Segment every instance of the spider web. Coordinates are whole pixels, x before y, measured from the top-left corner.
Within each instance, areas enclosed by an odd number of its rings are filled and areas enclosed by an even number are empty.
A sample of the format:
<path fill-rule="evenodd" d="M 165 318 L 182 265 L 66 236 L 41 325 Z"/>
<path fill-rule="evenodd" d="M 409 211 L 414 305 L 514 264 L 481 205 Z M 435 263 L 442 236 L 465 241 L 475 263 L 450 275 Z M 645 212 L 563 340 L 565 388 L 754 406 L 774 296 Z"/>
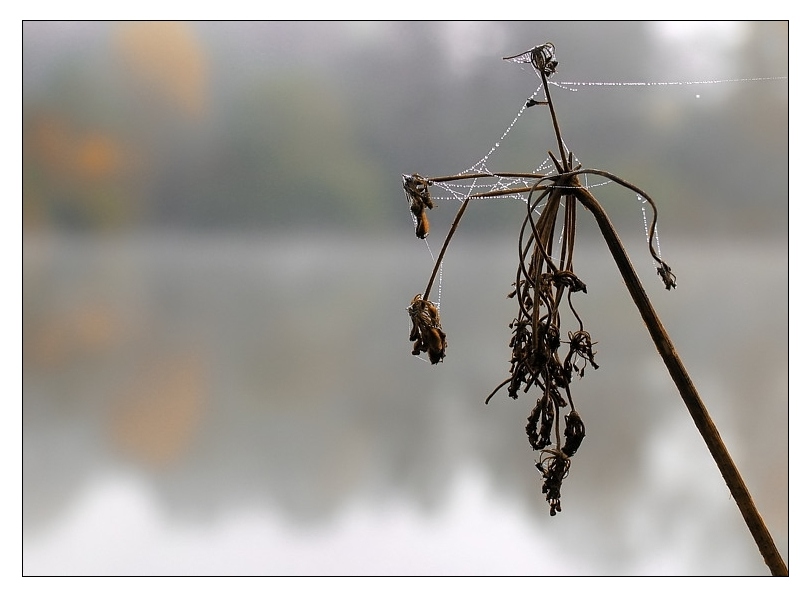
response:
<path fill-rule="evenodd" d="M 502 134 L 485 155 L 471 166 L 456 174 L 461 175 L 473 175 L 480 174 L 487 179 L 480 180 L 475 179 L 458 182 L 437 182 L 433 184 L 443 191 L 445 195 L 437 195 L 434 199 L 462 201 L 474 194 L 493 192 L 507 192 L 511 189 L 525 188 L 532 185 L 536 180 L 517 177 L 493 177 L 494 173 L 489 168 L 488 161 L 501 147 L 527 109 L 542 91 L 543 86 L 541 83 L 518 112 Z M 647 82 L 642 81 L 628 82 L 560 81 L 549 80 L 549 84 L 570 92 L 578 92 L 582 88 L 612 88 L 621 89 L 647 87 L 691 86 L 787 80 L 789 77 L 760 77 L 754 78 L 719 79 L 708 80 Z M 554 166 L 548 157 L 532 170 L 531 174 L 550 175 L 554 173 Z M 522 65 L 529 63 L 529 52 L 512 57 L 505 60 Z M 519 192 L 513 194 L 506 193 L 502 197 L 508 199 L 517 199 L 526 202 L 526 198 Z M 609 180 L 584 186 L 588 188 L 611 184 Z M 540 74 L 532 67 L 532 71 L 540 80 Z M 575 165 L 580 164 L 579 160 L 574 156 Z M 644 213 L 644 203 L 642 209 Z"/>
<path fill-rule="evenodd" d="M 462 202 L 476 194 L 499 192 L 499 198 L 527 202 L 526 189 L 536 183 L 538 179 L 530 178 L 497 176 L 489 167 L 488 162 L 497 153 L 526 111 L 542 92 L 543 86 L 542 82 L 522 106 L 500 137 L 483 157 L 469 167 L 461 171 L 456 175 L 481 175 L 481 179 L 477 178 L 455 181 L 434 182 L 433 186 L 441 192 L 431 194 L 434 200 Z M 567 92 L 578 92 L 582 88 L 611 88 L 620 89 L 652 87 L 694 86 L 777 81 L 789 79 L 784 76 L 768 77 L 702 80 L 688 81 L 634 82 L 556 81 L 548 80 L 549 84 Z M 520 64 L 522 69 L 528 68 L 541 80 L 540 73 L 531 66 L 531 50 L 504 60 Z M 551 159 L 547 157 L 529 173 L 535 175 L 551 175 L 556 172 Z M 648 244 L 649 230 L 645 199 L 637 195 L 642 217 L 644 240 Z M 440 307 L 443 278 L 443 264 L 439 265 L 436 306 Z M 608 180 L 590 183 L 586 174 L 582 185 L 588 189 L 614 183 Z M 657 223 L 653 232 L 658 255 L 662 257 Z M 432 262 L 436 259 L 427 238 L 425 243 Z M 581 164 L 576 155 L 572 154 L 573 166 Z M 543 209 L 543 203 L 534 210 L 538 213 Z M 564 150 L 569 151 L 564 140 Z M 417 224 L 413 213 L 412 220 Z M 657 263 L 652 260 L 655 268 Z"/>

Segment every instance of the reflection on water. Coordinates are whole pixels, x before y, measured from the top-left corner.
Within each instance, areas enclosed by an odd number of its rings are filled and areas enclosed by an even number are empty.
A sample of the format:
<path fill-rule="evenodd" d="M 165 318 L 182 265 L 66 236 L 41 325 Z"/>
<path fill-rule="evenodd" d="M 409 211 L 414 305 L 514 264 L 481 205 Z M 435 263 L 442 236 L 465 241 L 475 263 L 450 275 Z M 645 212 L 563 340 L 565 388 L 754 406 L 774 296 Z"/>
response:
<path fill-rule="evenodd" d="M 29 542 L 26 555 L 28 574 L 53 574 L 81 572 L 168 575 L 219 573 L 223 575 L 471 575 L 578 574 L 577 562 L 555 551 L 552 539 L 541 537 L 539 526 L 529 524 L 531 517 L 486 488 L 481 477 L 464 472 L 445 506 L 433 517 L 427 517 L 414 506 L 404 502 L 373 506 L 367 503 L 351 503 L 334 518 L 321 526 L 301 528 L 291 524 L 279 511 L 254 506 L 232 508 L 208 522 L 198 525 L 168 521 L 144 482 L 131 478 L 97 480 L 44 542 Z M 509 547 L 509 560 L 502 552 Z"/>
<path fill-rule="evenodd" d="M 563 513 L 550 519 L 523 430 L 532 402 L 499 395 L 486 407 L 482 399 L 506 376 L 512 303 L 505 299 L 516 263 L 510 240 L 457 241 L 446 259 L 442 289 L 443 324 L 450 340 L 446 362 L 436 367 L 411 356 L 405 305 L 423 288 L 432 264 L 419 244 L 325 236 L 252 238 L 160 235 L 115 238 L 27 237 L 24 247 L 24 565 L 25 573 L 460 574 L 765 574 L 761 558 L 602 247 L 578 247 L 578 272 L 590 289 L 577 305 L 597 345 L 600 368 L 572 387 L 588 432 L 563 489 Z M 787 317 L 787 257 L 783 245 L 718 246 L 700 251 L 670 239 L 666 258 L 679 277 L 678 291 L 665 294 L 643 253 L 640 273 L 783 553 L 787 557 L 787 348 L 783 338 Z"/>

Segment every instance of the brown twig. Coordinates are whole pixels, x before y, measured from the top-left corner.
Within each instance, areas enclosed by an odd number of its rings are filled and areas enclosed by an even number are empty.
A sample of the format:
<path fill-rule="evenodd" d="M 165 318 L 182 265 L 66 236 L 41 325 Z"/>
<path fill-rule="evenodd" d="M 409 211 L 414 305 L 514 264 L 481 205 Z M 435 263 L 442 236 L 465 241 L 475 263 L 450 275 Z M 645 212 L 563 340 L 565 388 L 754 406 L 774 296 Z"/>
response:
<path fill-rule="evenodd" d="M 666 330 L 657 315 L 636 273 L 618 236 L 602 206 L 586 188 L 580 188 L 575 192 L 581 204 L 593 214 L 632 298 L 670 375 L 720 471 L 771 573 L 776 576 L 788 576 L 788 570 L 763 519 L 757 509 L 741 475 L 737 468 L 677 352 Z"/>
<path fill-rule="evenodd" d="M 581 186 L 575 173 L 563 173 L 567 177 L 567 183 L 575 185 L 574 194 L 582 205 L 593 214 L 632 298 L 670 375 L 723 477 L 771 573 L 776 576 L 788 576 L 788 570 L 763 519 L 758 511 L 742 477 L 724 443 L 717 428 L 699 395 L 666 330 L 655 311 L 606 212 L 589 190 Z M 653 249 L 652 240 L 657 214 L 652 198 L 639 188 L 605 171 L 583 168 L 578 173 L 592 173 L 606 177 L 634 191 L 649 201 L 654 208 L 654 218 L 649 237 L 649 247 L 653 257 L 670 272 Z M 546 74 L 540 70 L 549 107 L 562 157 L 564 145 L 548 88 Z"/>
<path fill-rule="evenodd" d="M 463 215 L 470 201 L 470 198 L 466 198 L 463 202 L 458 211 L 435 262 L 435 264 L 425 291 L 423 295 L 423 300 L 428 300 L 429 294 L 436 276 L 441 265 L 446 251 L 451 239 L 454 234 Z"/>

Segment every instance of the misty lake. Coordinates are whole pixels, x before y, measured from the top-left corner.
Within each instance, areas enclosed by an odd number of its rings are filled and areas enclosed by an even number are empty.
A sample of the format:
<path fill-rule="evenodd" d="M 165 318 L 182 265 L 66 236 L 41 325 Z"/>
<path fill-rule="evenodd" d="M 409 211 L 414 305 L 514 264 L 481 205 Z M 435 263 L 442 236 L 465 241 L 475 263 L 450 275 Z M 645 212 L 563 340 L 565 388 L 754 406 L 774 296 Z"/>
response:
<path fill-rule="evenodd" d="M 589 293 L 577 297 L 577 309 L 596 342 L 598 368 L 571 385 L 587 432 L 562 489 L 562 512 L 551 519 L 524 429 L 535 398 L 501 392 L 486 406 L 483 399 L 507 376 L 513 301 L 505 298 L 516 273 L 514 240 L 471 236 L 453 242 L 443 267 L 441 311 L 449 348 L 444 363 L 434 366 L 412 355 L 406 306 L 424 288 L 433 263 L 423 244 L 406 236 L 372 238 L 317 232 L 258 236 L 152 233 L 98 236 L 27 234 L 23 246 L 23 497 L 25 574 L 603 574 L 763 575 L 768 571 L 599 239 L 579 242 L 574 261 Z M 627 242 L 638 272 L 786 559 L 788 539 L 788 299 L 787 248 L 783 242 L 663 240 L 665 258 L 679 278 L 676 291 L 664 291 L 640 236 Z"/>

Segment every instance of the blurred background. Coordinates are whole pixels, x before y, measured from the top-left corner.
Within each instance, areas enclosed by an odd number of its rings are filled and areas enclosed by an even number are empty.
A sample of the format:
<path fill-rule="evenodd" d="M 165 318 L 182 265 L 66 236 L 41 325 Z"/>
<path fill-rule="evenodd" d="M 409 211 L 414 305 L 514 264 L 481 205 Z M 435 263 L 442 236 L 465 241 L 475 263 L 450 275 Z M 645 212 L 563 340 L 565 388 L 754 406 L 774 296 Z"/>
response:
<path fill-rule="evenodd" d="M 524 429 L 534 397 L 484 399 L 507 375 L 513 302 L 506 298 L 517 266 L 517 234 L 525 209 L 515 200 L 487 200 L 471 205 L 451 245 L 442 270 L 442 320 L 449 344 L 446 361 L 435 367 L 411 355 L 406 305 L 424 286 L 458 203 L 439 201 L 427 244 L 415 238 L 400 174 L 449 175 L 468 169 L 498 144 L 487 165 L 492 169 L 533 170 L 555 146 L 546 110 L 530 109 L 502 136 L 540 82 L 530 68 L 500 60 L 549 40 L 557 46 L 559 82 L 691 82 L 788 76 L 788 25 L 784 22 L 127 22 L 23 23 L 23 553 L 25 574 L 282 574 L 764 575 L 769 572 L 656 351 L 593 222 L 582 211 L 575 264 L 589 291 L 576 305 L 594 339 L 600 367 L 572 385 L 588 433 L 561 491 L 563 511 L 551 519 Z M 659 204 L 661 250 L 679 279 L 676 291 L 665 292 L 646 251 L 642 210 L 635 196 L 611 184 L 594 190 L 614 221 L 659 313 L 787 562 L 788 557 L 788 81 L 778 79 L 689 85 L 551 87 L 565 140 L 585 166 L 608 170 L 648 191 Z"/>

